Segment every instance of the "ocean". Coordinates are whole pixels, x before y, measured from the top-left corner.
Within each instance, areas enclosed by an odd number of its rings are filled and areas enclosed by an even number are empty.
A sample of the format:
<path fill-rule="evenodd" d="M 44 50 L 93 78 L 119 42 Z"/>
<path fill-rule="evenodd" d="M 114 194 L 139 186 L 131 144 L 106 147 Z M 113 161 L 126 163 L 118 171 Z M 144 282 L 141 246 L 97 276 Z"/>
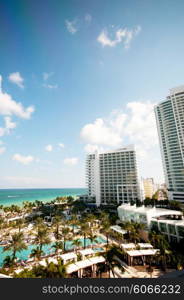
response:
<path fill-rule="evenodd" d="M 61 189 L 0 189 L 0 205 L 7 206 L 9 206 L 13 204 L 21 206 L 24 201 L 27 201 L 32 202 L 36 200 L 42 201 L 45 202 L 50 200 L 50 201 L 54 199 L 59 196 L 75 196 L 83 194 L 84 194 L 88 191 L 84 188 L 65 188 Z"/>

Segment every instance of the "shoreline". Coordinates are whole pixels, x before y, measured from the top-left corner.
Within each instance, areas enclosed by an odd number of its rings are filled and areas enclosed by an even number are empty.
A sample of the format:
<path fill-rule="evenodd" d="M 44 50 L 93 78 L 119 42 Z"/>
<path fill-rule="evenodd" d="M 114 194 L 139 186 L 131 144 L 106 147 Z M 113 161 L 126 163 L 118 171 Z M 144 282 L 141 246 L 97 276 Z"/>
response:
<path fill-rule="evenodd" d="M 16 201 L 9 203 L 5 204 L 1 203 L 1 202 L 0 200 L 0 205 L 3 205 L 3 207 L 7 207 L 8 205 L 8 207 L 12 205 L 16 205 L 21 207 L 23 206 L 23 202 L 28 202 L 32 203 L 36 201 L 36 200 L 39 201 L 44 202 L 42 203 L 50 202 L 54 200 L 58 197 L 64 197 L 73 196 L 71 197 L 75 198 L 79 195 L 66 194 L 68 195 L 59 195 L 54 198 L 52 197 L 50 198 L 49 196 L 49 198 L 30 200 L 25 199 L 20 201 Z"/>
<path fill-rule="evenodd" d="M 2 189 L 2 191 L 4 190 L 8 191 L 6 190 L 61 190 L 72 189 L 70 190 L 74 189 L 87 189 L 85 187 L 81 187 L 81 188 L 80 187 L 64 188 L 65 187 L 61 188 L 18 188 L 14 187 L 16 188 L 0 188 L 0 192 Z"/>
<path fill-rule="evenodd" d="M 37 200 L 45 203 L 46 202 L 50 202 L 57 198 L 58 197 L 66 197 L 71 196 L 75 198 L 80 195 L 85 193 L 86 189 L 79 188 L 63 189 L 43 189 L 39 188 L 41 189 L 0 189 L 0 205 L 3 205 L 4 207 L 13 205 L 17 205 L 21 207 L 22 207 L 24 201 L 25 202 L 33 202 Z M 20 191 L 20 196 L 18 193 L 16 196 L 16 192 Z M 47 190 L 49 194 L 49 191 L 51 191 L 50 195 L 48 195 L 47 194 Z M 2 192 L 6 192 L 5 196 Z M 14 193 L 12 195 L 13 190 L 15 192 L 14 196 Z M 29 191 L 31 191 L 31 193 L 29 196 Z M 43 196 L 41 192 L 42 192 L 43 190 Z M 24 190 L 25 192 L 25 197 L 24 194 Z"/>

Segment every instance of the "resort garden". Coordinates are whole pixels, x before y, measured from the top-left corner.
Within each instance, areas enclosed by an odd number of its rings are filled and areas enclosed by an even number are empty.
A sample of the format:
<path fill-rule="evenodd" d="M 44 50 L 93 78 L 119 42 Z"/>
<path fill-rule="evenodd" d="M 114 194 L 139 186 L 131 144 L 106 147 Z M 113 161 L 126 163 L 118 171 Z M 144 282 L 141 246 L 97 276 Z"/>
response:
<path fill-rule="evenodd" d="M 49 203 L 42 203 L 41 201 L 29 202 L 24 202 L 21 208 L 15 205 L 0 208 L 0 273 L 5 274 L 11 277 L 22 278 L 42 278 L 85 277 L 122 277 L 158 277 L 166 272 L 183 269 L 184 266 L 183 241 L 178 244 L 169 244 L 165 236 L 153 228 L 145 240 L 145 228 L 144 224 L 128 222 L 118 222 L 118 218 L 115 212 L 102 209 L 89 208 L 82 202 L 71 197 L 58 197 Z"/>

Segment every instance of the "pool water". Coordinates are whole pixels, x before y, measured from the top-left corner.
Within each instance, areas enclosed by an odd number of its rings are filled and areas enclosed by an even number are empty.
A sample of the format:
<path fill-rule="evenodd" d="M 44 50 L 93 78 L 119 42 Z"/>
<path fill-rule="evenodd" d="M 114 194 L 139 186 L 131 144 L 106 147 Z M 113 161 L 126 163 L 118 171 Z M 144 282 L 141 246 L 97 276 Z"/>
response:
<path fill-rule="evenodd" d="M 38 246 L 36 245 L 29 245 L 27 249 L 16 253 L 16 256 L 18 260 L 25 260 L 29 259 L 29 255 L 31 254 L 32 249 L 36 248 Z M 0 267 L 4 266 L 3 265 L 3 260 L 4 260 L 6 256 L 10 255 L 10 256 L 12 255 L 12 251 L 9 251 L 3 252 L 3 248 L 5 247 L 0 246 Z M 91 243 L 90 239 L 86 239 L 86 246 L 102 244 L 100 243 L 106 243 L 106 242 L 102 237 L 98 237 L 96 238 L 97 242 Z M 44 245 L 42 248 L 45 254 L 50 254 L 54 253 L 54 248 L 52 248 L 52 245 L 55 243 L 52 243 L 48 245 Z M 75 247 L 72 245 L 72 241 L 66 241 L 66 242 L 65 246 L 66 250 L 71 250 Z M 82 238 L 80 239 L 81 243 L 81 246 L 84 246 L 84 239 Z"/>

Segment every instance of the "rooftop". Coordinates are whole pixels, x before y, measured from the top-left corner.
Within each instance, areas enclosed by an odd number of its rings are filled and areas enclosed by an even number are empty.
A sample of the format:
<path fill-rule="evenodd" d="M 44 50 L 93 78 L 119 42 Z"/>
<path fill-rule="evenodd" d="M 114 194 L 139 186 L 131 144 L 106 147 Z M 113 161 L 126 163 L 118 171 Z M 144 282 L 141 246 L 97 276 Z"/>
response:
<path fill-rule="evenodd" d="M 121 244 L 121 247 L 124 249 L 135 249 L 136 248 L 136 244 L 132 243 L 127 243 L 129 244 Z"/>
<path fill-rule="evenodd" d="M 86 248 L 88 249 L 80 250 L 79 253 L 84 256 L 86 255 L 90 255 L 95 253 L 94 250 L 90 249 L 92 248 Z"/>
<path fill-rule="evenodd" d="M 102 152 L 95 151 L 91 153 L 89 153 L 89 155 L 97 153 L 98 154 L 102 154 L 115 153 L 122 152 L 131 151 L 135 151 L 135 148 L 133 144 L 129 145 L 128 145 L 124 147 L 116 149 L 104 151 Z"/>
<path fill-rule="evenodd" d="M 170 95 L 173 95 L 179 93 L 184 93 L 184 85 L 182 85 L 177 87 L 176 87 L 169 90 L 170 91 Z"/>
<path fill-rule="evenodd" d="M 149 243 L 138 243 L 139 247 L 142 248 L 153 248 L 153 246 Z"/>
<path fill-rule="evenodd" d="M 73 252 L 69 252 L 71 253 L 68 253 L 60 255 L 60 258 L 64 260 L 68 260 L 77 258 L 77 255 Z"/>
<path fill-rule="evenodd" d="M 67 266 L 67 274 L 70 274 L 79 270 L 93 265 L 99 263 L 105 262 L 105 258 L 102 256 L 97 256 L 93 257 L 89 259 L 79 261 L 71 264 Z"/>
<path fill-rule="evenodd" d="M 171 210 L 162 208 L 150 207 L 140 206 L 142 207 L 136 207 L 136 205 L 132 205 L 132 206 L 129 204 L 123 204 L 119 206 L 118 209 L 123 209 L 121 210 L 129 211 L 137 213 L 151 214 L 153 218 L 154 217 L 168 215 L 177 215 L 181 216 L 183 215 L 181 211 Z"/>
<path fill-rule="evenodd" d="M 131 250 L 126 252 L 128 255 L 132 257 L 137 256 L 143 256 L 154 255 L 160 250 L 156 249 L 147 249 L 143 250 Z"/>
<path fill-rule="evenodd" d="M 153 246 L 149 243 L 140 243 L 136 244 L 132 243 L 129 243 L 125 244 L 121 244 L 121 247 L 125 250 L 130 249 L 134 249 L 138 246 L 143 249 L 150 248 L 149 250 L 152 250 Z"/>
<path fill-rule="evenodd" d="M 114 231 L 119 233 L 123 235 L 126 234 L 127 231 L 123 230 L 120 226 L 116 225 L 109 227 Z"/>

